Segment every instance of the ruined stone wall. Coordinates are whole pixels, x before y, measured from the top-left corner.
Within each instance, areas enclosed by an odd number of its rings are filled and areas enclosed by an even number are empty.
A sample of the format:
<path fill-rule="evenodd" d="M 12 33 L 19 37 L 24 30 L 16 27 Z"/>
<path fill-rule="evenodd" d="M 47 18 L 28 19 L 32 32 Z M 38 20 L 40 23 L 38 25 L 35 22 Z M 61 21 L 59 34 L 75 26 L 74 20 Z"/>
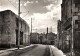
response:
<path fill-rule="evenodd" d="M 63 29 L 62 30 L 67 33 L 62 35 L 63 39 L 63 43 L 61 43 L 65 46 L 63 46 L 64 51 L 67 51 L 64 49 L 68 49 L 64 47 L 68 47 L 65 45 L 65 42 L 67 43 L 67 41 L 71 42 L 69 43 L 69 45 L 70 43 L 69 48 L 71 48 L 72 40 L 72 38 L 74 38 L 75 43 L 76 42 L 75 38 L 77 38 L 76 32 L 77 33 L 75 30 L 75 27 L 76 29 L 77 25 L 75 25 L 75 20 L 79 20 L 80 12 L 80 4 L 79 2 L 78 4 L 79 0 L 77 0 L 77 3 L 76 0 L 75 1 L 74 3 L 74 0 L 65 0 L 67 1 L 64 0 L 64 1 L 62 5 L 62 20 L 61 18 L 62 22 L 62 25 Z M 69 37 L 69 40 L 66 39 L 68 39 Z M 73 26 L 73 30 L 72 28 Z M 66 41 L 64 40 L 68 40 Z M 73 32 L 72 33 L 72 31 L 73 31 Z M 74 43 L 73 42 L 73 44 L 74 44 Z M 73 37 L 72 37 L 72 36 L 73 36 Z"/>
<path fill-rule="evenodd" d="M 12 28 L 12 36 L 13 38 L 11 38 L 11 41 L 12 43 L 16 44 L 16 40 L 15 40 L 16 39 L 16 33 L 15 32 L 16 29 L 18 29 L 18 27 L 16 26 L 16 19 L 18 19 L 18 23 L 19 23 L 19 34 L 20 32 L 23 32 L 23 44 L 28 44 L 29 41 L 29 27 L 26 22 L 22 19 L 21 18 L 16 16 L 14 13 L 11 13 L 11 16 L 12 18 L 11 18 L 11 21 L 12 21 L 12 27 L 11 28 Z M 15 39 L 13 40 L 13 39 Z M 20 39 L 20 38 L 19 39 Z M 20 41 L 19 42 L 20 42 Z"/>
<path fill-rule="evenodd" d="M 19 30 L 19 33 L 22 32 L 23 32 L 23 44 L 27 43 L 26 44 L 29 42 L 29 36 L 28 38 L 29 34 L 29 27 L 26 22 L 15 14 L 11 11 L 9 10 L 4 11 L 0 12 L 0 44 L 12 45 L 16 45 L 16 30 Z M 17 28 L 16 22 L 17 23 L 19 24 Z M 18 19 L 18 22 L 15 20 Z M 18 39 L 20 40 L 20 38 Z M 18 28 L 19 26 L 19 29 Z M 19 42 L 20 42 L 21 41 L 19 41 Z"/>
<path fill-rule="evenodd" d="M 1 30 L 0 28 L 1 34 L 1 38 L 0 36 L 2 44 L 10 43 L 10 39 L 11 35 L 10 37 L 11 29 L 10 27 L 11 23 L 9 18 L 10 16 L 9 11 L 7 12 L 3 11 L 5 12 L 1 12 L 0 15 L 0 19 L 1 23 L 0 21 L 1 26 Z"/>

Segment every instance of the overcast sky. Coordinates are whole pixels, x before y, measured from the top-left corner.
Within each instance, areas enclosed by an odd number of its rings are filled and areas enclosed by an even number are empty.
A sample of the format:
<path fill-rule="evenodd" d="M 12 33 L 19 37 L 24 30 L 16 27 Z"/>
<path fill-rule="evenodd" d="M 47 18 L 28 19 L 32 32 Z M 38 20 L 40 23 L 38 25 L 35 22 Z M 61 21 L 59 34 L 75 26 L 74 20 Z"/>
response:
<path fill-rule="evenodd" d="M 51 31 L 55 33 L 57 33 L 57 20 L 61 19 L 61 6 L 60 6 L 62 1 L 60 0 L 21 0 L 21 13 L 22 11 L 21 16 L 26 22 L 27 20 L 27 22 L 29 25 L 30 27 L 31 23 L 31 17 L 33 20 L 32 19 L 33 24 L 32 22 L 33 27 L 32 25 L 33 29 L 33 32 L 40 32 L 38 33 L 45 32 L 46 34 L 46 28 L 48 27 L 49 28 L 49 32 L 51 32 Z M 18 14 L 18 0 L 0 0 L 0 11 L 7 10 L 7 9 L 11 10 L 15 13 Z"/>

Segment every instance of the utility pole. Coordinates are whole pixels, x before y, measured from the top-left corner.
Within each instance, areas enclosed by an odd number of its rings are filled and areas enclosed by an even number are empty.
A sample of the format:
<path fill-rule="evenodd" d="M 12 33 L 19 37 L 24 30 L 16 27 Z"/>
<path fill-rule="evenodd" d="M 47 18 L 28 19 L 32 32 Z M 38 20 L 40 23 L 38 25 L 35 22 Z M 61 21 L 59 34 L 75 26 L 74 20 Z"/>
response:
<path fill-rule="evenodd" d="M 31 19 L 31 34 L 32 32 L 32 17 Z"/>
<path fill-rule="evenodd" d="M 46 39 L 47 39 L 48 32 L 48 28 L 47 26 L 47 30 Z"/>
<path fill-rule="evenodd" d="M 18 14 L 20 18 L 20 0 L 19 0 L 19 3 Z"/>
<path fill-rule="evenodd" d="M 73 25 L 74 27 L 73 20 L 72 18 L 72 37 L 71 41 L 72 39 L 71 43 L 72 41 L 71 51 L 71 55 L 73 56 L 74 52 L 73 47 L 74 49 L 73 45 L 74 47 L 73 43 L 74 45 L 73 37 L 74 39 L 73 33 L 74 35 L 73 31 L 74 31 Z"/>
<path fill-rule="evenodd" d="M 19 45 L 20 43 L 19 44 L 20 40 L 20 33 L 19 28 L 19 24 L 20 12 L 20 0 L 19 0 L 19 4 L 18 11 L 18 48 L 19 50 Z"/>
<path fill-rule="evenodd" d="M 31 43 L 32 31 L 32 17 L 31 20 L 31 30 L 30 39 L 30 43 Z"/>
<path fill-rule="evenodd" d="M 47 26 L 47 31 L 46 35 L 47 45 L 48 43 L 48 36 L 47 38 L 48 32 L 48 28 Z"/>
<path fill-rule="evenodd" d="M 51 34 L 52 32 L 52 25 L 51 27 Z"/>
<path fill-rule="evenodd" d="M 71 49 L 71 56 L 75 55 L 74 54 L 74 49 L 73 51 L 74 46 L 73 48 L 74 44 L 74 40 L 73 42 L 74 36 L 73 37 L 74 32 L 73 34 L 74 30 L 74 26 L 73 22 L 74 24 L 73 17 L 73 0 L 71 0 L 71 10 L 72 16 L 71 14 L 72 18 L 72 33 L 71 44 L 72 42 Z"/>
<path fill-rule="evenodd" d="M 47 35 L 48 33 L 48 26 L 47 28 Z"/>

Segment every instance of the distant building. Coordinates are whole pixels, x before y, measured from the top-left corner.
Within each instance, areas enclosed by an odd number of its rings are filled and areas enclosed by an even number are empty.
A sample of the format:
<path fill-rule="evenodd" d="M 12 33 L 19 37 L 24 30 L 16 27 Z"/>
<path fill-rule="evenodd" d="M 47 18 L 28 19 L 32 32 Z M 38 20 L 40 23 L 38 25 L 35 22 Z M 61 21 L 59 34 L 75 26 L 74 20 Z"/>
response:
<path fill-rule="evenodd" d="M 38 39 L 39 43 L 46 44 L 46 34 L 45 33 L 41 33 L 40 35 L 39 33 L 39 41 Z"/>
<path fill-rule="evenodd" d="M 1 11 L 0 14 L 0 47 L 8 47 L 17 46 L 18 44 L 21 45 L 25 45 L 29 44 L 29 27 L 27 23 L 25 22 L 27 21 L 25 21 L 21 18 L 16 15 L 16 14 L 9 10 L 5 10 L 7 11 Z"/>
<path fill-rule="evenodd" d="M 31 34 L 31 38 L 30 39 L 32 44 L 48 44 L 55 45 L 56 41 L 57 35 L 51 32 L 47 34 L 43 33 L 39 34 L 40 33 L 33 33 Z"/>
<path fill-rule="evenodd" d="M 47 43 L 53 45 L 55 45 L 56 41 L 55 43 L 55 39 L 57 38 L 57 35 L 51 32 L 47 34 Z"/>
<path fill-rule="evenodd" d="M 37 44 L 38 43 L 38 39 L 39 35 L 38 33 L 31 33 L 31 35 L 30 40 L 32 44 Z"/>

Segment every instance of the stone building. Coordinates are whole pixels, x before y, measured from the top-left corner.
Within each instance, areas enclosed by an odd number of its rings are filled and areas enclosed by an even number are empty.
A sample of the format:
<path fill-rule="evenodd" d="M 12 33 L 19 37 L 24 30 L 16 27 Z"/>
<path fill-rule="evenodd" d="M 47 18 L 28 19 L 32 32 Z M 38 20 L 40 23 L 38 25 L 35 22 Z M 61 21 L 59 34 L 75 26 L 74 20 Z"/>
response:
<path fill-rule="evenodd" d="M 46 44 L 46 34 L 45 33 L 41 33 L 40 35 L 39 33 L 39 41 L 38 39 L 39 43 Z"/>
<path fill-rule="evenodd" d="M 80 43 L 79 45 L 80 41 L 80 0 L 62 0 L 61 9 L 62 14 L 61 19 L 62 24 L 61 25 L 61 31 L 62 31 L 61 35 L 62 41 L 61 39 L 62 43 L 62 50 L 65 52 L 72 52 L 72 50 L 75 54 L 76 52 L 79 53 L 80 51 Z"/>
<path fill-rule="evenodd" d="M 62 35 L 61 26 L 61 22 L 62 21 L 58 20 L 57 27 L 57 47 L 61 49 L 62 47 L 62 40 L 61 33 Z"/>
<path fill-rule="evenodd" d="M 37 44 L 38 42 L 39 33 L 31 33 L 31 35 L 30 40 L 32 44 Z"/>
<path fill-rule="evenodd" d="M 57 35 L 51 32 L 46 34 L 44 33 L 32 33 L 30 39 L 31 43 L 34 44 L 48 44 L 55 45 L 56 41 Z"/>
<path fill-rule="evenodd" d="M 10 47 L 20 45 L 25 45 L 29 44 L 29 27 L 27 23 L 25 22 L 27 21 L 25 21 L 21 18 L 16 15 L 16 14 L 9 10 L 4 10 L 6 11 L 1 11 L 0 14 L 0 47 Z"/>
<path fill-rule="evenodd" d="M 46 40 L 46 34 L 42 33 L 41 34 L 37 33 L 33 33 L 32 32 L 31 37 L 30 39 L 32 44 L 45 44 Z"/>
<path fill-rule="evenodd" d="M 47 34 L 47 43 L 51 45 L 55 45 L 56 41 L 55 43 L 55 39 L 57 38 L 57 35 L 54 33 L 51 32 Z"/>

